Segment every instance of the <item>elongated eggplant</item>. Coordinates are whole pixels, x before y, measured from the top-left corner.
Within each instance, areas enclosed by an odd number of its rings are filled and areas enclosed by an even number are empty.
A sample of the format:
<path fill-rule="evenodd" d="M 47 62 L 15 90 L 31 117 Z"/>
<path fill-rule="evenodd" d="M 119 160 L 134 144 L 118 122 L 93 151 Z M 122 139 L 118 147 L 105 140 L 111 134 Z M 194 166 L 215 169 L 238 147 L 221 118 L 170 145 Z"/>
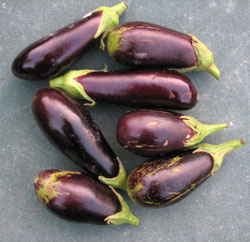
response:
<path fill-rule="evenodd" d="M 111 32 L 108 37 L 107 46 L 109 54 L 112 57 L 117 61 L 124 64 L 140 66 L 162 66 L 176 70 L 181 72 L 206 70 L 217 79 L 221 78 L 219 69 L 215 66 L 212 52 L 208 49 L 206 45 L 199 40 L 193 35 L 187 35 L 164 27 L 149 23 L 143 22 L 132 22 L 121 25 Z"/>
<path fill-rule="evenodd" d="M 78 172 L 55 170 L 47 170 L 40 173 L 35 180 L 35 190 L 39 199 L 44 206 L 58 216 L 67 220 L 77 222 L 118 225 L 125 223 L 133 225 L 139 225 L 139 219 L 131 213 L 128 206 L 120 194 L 116 192 L 114 188 L 106 186 L 88 175 Z"/>
<path fill-rule="evenodd" d="M 197 145 L 194 149 L 184 152 L 176 156 L 167 156 L 146 162 L 135 169 L 130 175 L 128 179 L 127 191 L 132 201 L 139 205 L 153 207 L 162 207 L 170 204 L 182 198 L 196 188 L 200 184 L 209 177 L 221 167 L 225 156 L 227 154 L 233 150 L 238 148 L 245 144 L 244 140 L 240 139 L 220 144 L 221 145 L 201 144 Z"/>
<path fill-rule="evenodd" d="M 105 139 L 101 131 L 87 110 L 65 93 L 59 90 L 47 88 L 38 90 L 33 97 L 32 110 L 37 122 L 44 133 L 52 143 L 58 147 L 65 155 L 81 167 L 98 178 L 101 181 L 109 185 L 123 189 L 124 189 L 126 182 L 126 173 L 120 160 L 115 154 Z"/>
<path fill-rule="evenodd" d="M 208 135 L 214 132 L 228 127 L 227 123 L 221 124 L 206 125 L 201 123 L 192 117 L 170 112 L 155 110 L 138 110 L 128 112 L 120 118 L 117 127 L 117 139 L 121 146 L 138 155 L 151 157 L 165 154 L 176 151 L 179 151 L 199 143 Z"/>
<path fill-rule="evenodd" d="M 56 87 L 61 88 L 73 97 L 88 100 L 90 105 L 94 105 L 96 100 L 112 102 L 129 105 L 129 106 L 150 107 L 162 107 L 178 109 L 189 109 L 195 106 L 198 99 L 198 95 L 196 89 L 189 79 L 185 76 L 173 71 L 167 71 L 163 69 L 159 69 L 157 70 L 138 70 L 116 71 L 98 71 L 90 70 L 70 71 L 65 75 L 57 78 L 50 81 L 50 87 Z"/>
<path fill-rule="evenodd" d="M 24 49 L 15 59 L 12 65 L 12 72 L 17 77 L 29 80 L 37 80 L 46 79 L 57 75 L 73 64 L 77 60 L 86 52 L 100 40 L 101 40 L 101 46 L 104 50 L 104 44 L 103 40 L 110 32 L 114 28 L 119 25 L 119 16 L 126 10 L 127 6 L 124 2 L 122 2 L 112 7 L 100 7 L 86 15 L 82 19 L 67 26 L 50 35 L 39 40 Z"/>

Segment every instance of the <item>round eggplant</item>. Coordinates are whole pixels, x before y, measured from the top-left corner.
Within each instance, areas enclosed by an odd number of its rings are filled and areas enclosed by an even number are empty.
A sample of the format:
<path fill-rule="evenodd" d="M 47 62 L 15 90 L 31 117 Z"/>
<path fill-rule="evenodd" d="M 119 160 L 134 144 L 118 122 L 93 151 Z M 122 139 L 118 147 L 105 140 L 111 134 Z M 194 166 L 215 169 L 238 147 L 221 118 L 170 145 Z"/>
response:
<path fill-rule="evenodd" d="M 104 44 L 103 40 L 115 27 L 119 25 L 119 16 L 126 10 L 127 6 L 124 2 L 122 2 L 112 7 L 100 7 L 86 15 L 82 19 L 67 26 L 50 35 L 43 38 L 37 41 L 26 48 L 16 57 L 12 65 L 12 72 L 17 77 L 29 80 L 37 80 L 46 79 L 57 75 L 73 64 L 77 60 L 95 44 L 101 39 L 101 47 L 104 48 Z"/>
<path fill-rule="evenodd" d="M 98 178 L 101 181 L 109 185 L 124 189 L 126 181 L 126 173 L 120 160 L 115 154 L 105 139 L 101 131 L 87 110 L 65 93 L 56 89 L 44 88 L 37 91 L 33 97 L 32 110 L 37 122 L 44 133 L 52 143 L 56 145 L 65 155 L 81 167 Z"/>
<path fill-rule="evenodd" d="M 50 81 L 50 87 L 56 87 L 61 88 L 74 98 L 84 99 L 90 102 L 89 105 L 94 105 L 96 100 L 111 102 L 132 106 L 147 107 L 161 107 L 177 109 L 190 109 L 196 105 L 198 99 L 198 95 L 196 89 L 189 79 L 185 76 L 173 71 L 169 71 L 162 69 L 156 70 L 138 70 L 116 71 L 101 71 L 89 70 L 71 71 L 64 75 Z"/>
<path fill-rule="evenodd" d="M 139 219 L 131 213 L 129 207 L 119 193 L 118 193 L 111 187 L 106 186 L 88 175 L 78 172 L 55 170 L 47 170 L 40 173 L 37 177 L 34 184 L 37 195 L 42 204 L 56 215 L 67 220 L 77 222 L 118 225 L 125 223 L 133 225 L 139 225 Z"/>
<path fill-rule="evenodd" d="M 108 37 L 107 44 L 109 55 L 119 62 L 125 64 L 139 66 L 161 66 L 174 69 L 180 72 L 195 71 L 199 71 L 203 70 L 207 71 L 217 79 L 221 78 L 219 69 L 215 66 L 213 54 L 206 46 L 206 45 L 199 40 L 193 35 L 187 35 L 164 27 L 149 23 L 143 22 L 131 22 L 121 25 L 111 32 Z"/>
<path fill-rule="evenodd" d="M 150 157 L 161 155 L 185 149 L 201 142 L 205 137 L 214 132 L 228 127 L 227 123 L 221 124 L 206 125 L 201 123 L 192 117 L 158 110 L 138 110 L 128 112 L 120 118 L 117 127 L 117 139 L 121 146 L 138 155 Z"/>
<path fill-rule="evenodd" d="M 167 156 L 146 162 L 133 170 L 128 179 L 127 188 L 128 193 L 133 202 L 139 205 L 153 207 L 162 207 L 170 204 L 178 200 L 188 194 L 220 168 L 223 162 L 224 156 L 233 150 L 239 148 L 246 143 L 240 139 L 227 142 L 219 145 L 203 144 L 198 145 L 193 149 L 182 153 L 176 156 Z"/>

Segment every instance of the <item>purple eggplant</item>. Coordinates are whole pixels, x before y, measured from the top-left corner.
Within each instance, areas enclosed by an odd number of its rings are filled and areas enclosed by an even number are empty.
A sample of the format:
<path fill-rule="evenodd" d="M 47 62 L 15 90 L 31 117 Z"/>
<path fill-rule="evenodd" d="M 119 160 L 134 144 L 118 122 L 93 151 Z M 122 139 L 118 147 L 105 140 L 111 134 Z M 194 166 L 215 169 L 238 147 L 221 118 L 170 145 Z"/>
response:
<path fill-rule="evenodd" d="M 208 49 L 206 45 L 199 40 L 193 35 L 189 34 L 189 35 L 178 32 L 164 27 L 149 23 L 143 22 L 132 22 L 121 25 L 111 32 L 108 37 L 107 46 L 109 54 L 112 57 L 117 61 L 124 64 L 139 66 L 161 66 L 173 69 L 181 72 L 205 70 L 211 74 L 218 80 L 220 77 L 220 72 L 214 63 L 214 58 L 212 52 Z"/>
<path fill-rule="evenodd" d="M 151 207 L 162 207 L 170 204 L 182 198 L 191 192 L 200 184 L 208 178 L 222 166 L 224 156 L 233 150 L 239 148 L 246 143 L 240 139 L 227 142 L 219 145 L 203 144 L 198 145 L 193 149 L 182 153 L 176 156 L 170 156 L 170 155 L 152 160 L 144 163 L 132 171 L 128 179 L 127 190 L 129 195 L 133 202 L 139 205 Z"/>
<path fill-rule="evenodd" d="M 139 219 L 131 213 L 128 206 L 120 194 L 116 192 L 114 188 L 105 185 L 99 182 L 89 175 L 79 172 L 64 171 L 58 170 L 47 170 L 40 173 L 37 177 L 34 184 L 37 195 L 42 204 L 56 215 L 64 219 L 76 222 L 91 223 L 105 225 L 103 224 L 118 225 L 125 223 L 133 225 L 139 225 Z"/>
<path fill-rule="evenodd" d="M 16 57 L 12 65 L 12 72 L 17 77 L 29 80 L 37 80 L 46 79 L 57 75 L 73 64 L 77 60 L 93 46 L 101 40 L 101 46 L 104 50 L 104 44 L 103 40 L 115 27 L 119 25 L 119 16 L 125 11 L 127 7 L 126 3 L 122 2 L 112 7 L 100 7 L 86 15 L 82 19 L 67 26 L 37 41 L 26 48 Z"/>
<path fill-rule="evenodd" d="M 196 89 L 189 79 L 185 76 L 173 71 L 169 71 L 162 69 L 156 70 L 138 70 L 116 71 L 103 71 L 87 70 L 71 71 L 64 75 L 50 81 L 50 87 L 54 87 L 61 88 L 74 98 L 84 99 L 90 102 L 89 105 L 94 105 L 96 100 L 125 104 L 130 106 L 149 107 L 161 107 L 177 109 L 189 109 L 195 106 L 198 99 L 198 95 Z"/>
<path fill-rule="evenodd" d="M 201 123 L 194 118 L 193 117 L 159 110 L 139 110 L 128 112 L 120 118 L 117 127 L 117 139 L 121 146 L 138 155 L 150 157 L 167 154 L 168 153 L 182 150 L 197 144 L 201 142 L 205 137 L 212 133 L 225 128 L 228 127 L 227 123 L 209 125 Z"/>
<path fill-rule="evenodd" d="M 70 97 L 65 93 L 56 89 L 45 88 L 37 91 L 33 97 L 32 110 L 37 122 L 44 133 L 51 142 L 55 145 L 70 159 L 82 168 L 97 177 L 101 181 L 109 185 L 123 189 L 124 189 L 126 182 L 126 173 L 120 160 L 115 154 L 105 139 L 101 131 L 89 113 L 85 108 Z"/>

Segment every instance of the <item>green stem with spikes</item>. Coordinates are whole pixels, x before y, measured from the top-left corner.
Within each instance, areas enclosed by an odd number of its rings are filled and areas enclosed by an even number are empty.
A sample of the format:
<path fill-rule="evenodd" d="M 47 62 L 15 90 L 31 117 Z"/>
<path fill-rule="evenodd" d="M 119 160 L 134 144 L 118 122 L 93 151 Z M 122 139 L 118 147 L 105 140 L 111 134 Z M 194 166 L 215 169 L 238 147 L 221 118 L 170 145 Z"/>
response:
<path fill-rule="evenodd" d="M 220 79 L 220 71 L 216 66 L 214 63 L 214 58 L 213 54 L 203 42 L 198 39 L 198 38 L 191 34 L 189 34 L 192 40 L 192 45 L 195 51 L 195 52 L 197 59 L 197 65 L 189 68 L 177 69 L 175 70 L 182 73 L 183 72 L 196 71 L 200 71 L 204 70 L 210 73 L 211 74 L 218 80 Z"/>
<path fill-rule="evenodd" d="M 129 207 L 125 201 L 119 193 L 112 187 L 110 187 L 117 197 L 120 202 L 121 206 L 121 211 L 115 214 L 109 216 L 105 218 L 105 222 L 108 224 L 117 226 L 116 225 L 124 224 L 125 223 L 137 226 L 139 225 L 139 220 L 136 216 L 132 214 Z"/>
<path fill-rule="evenodd" d="M 118 188 L 122 190 L 126 191 L 127 187 L 127 175 L 122 163 L 120 159 L 117 156 L 117 160 L 119 165 L 119 171 L 117 176 L 112 178 L 107 178 L 103 176 L 99 176 L 98 179 L 102 182 L 107 185 L 114 186 L 112 187 Z"/>
<path fill-rule="evenodd" d="M 211 170 L 211 175 L 215 172 L 221 167 L 225 156 L 232 151 L 239 148 L 244 145 L 245 145 L 245 142 L 241 139 L 236 139 L 238 140 L 234 140 L 217 145 L 205 144 L 200 144 L 196 146 L 198 148 L 194 150 L 194 153 L 201 152 L 205 152 L 209 154 L 213 157 L 214 161 L 214 165 L 212 171 Z"/>
<path fill-rule="evenodd" d="M 109 33 L 119 25 L 119 18 L 128 7 L 125 2 L 122 2 L 112 7 L 101 6 L 92 12 L 102 11 L 102 18 L 99 26 L 94 38 L 95 39 L 99 38 L 101 35 L 100 48 L 104 50 L 105 49 L 104 38 L 108 36 Z"/>
<path fill-rule="evenodd" d="M 78 82 L 78 78 L 83 78 L 88 74 L 92 72 L 96 72 L 107 71 L 107 67 L 103 68 L 105 69 L 99 70 L 87 70 L 89 69 L 83 70 L 74 70 L 70 71 L 64 75 L 56 78 L 49 81 L 49 84 L 51 88 L 60 88 L 62 89 L 72 97 L 75 98 L 88 100 L 86 101 L 90 102 L 83 105 L 90 106 L 94 106 L 96 103 L 94 99 L 93 99 L 86 93 L 82 84 Z"/>
<path fill-rule="evenodd" d="M 227 123 L 219 124 L 210 124 L 212 125 L 204 124 L 200 123 L 199 121 L 194 118 L 190 116 L 181 116 L 180 118 L 186 125 L 192 129 L 195 133 L 192 137 L 186 139 L 183 143 L 184 143 L 184 147 L 189 147 L 197 144 L 201 142 L 204 138 L 210 134 L 228 127 L 228 125 Z"/>

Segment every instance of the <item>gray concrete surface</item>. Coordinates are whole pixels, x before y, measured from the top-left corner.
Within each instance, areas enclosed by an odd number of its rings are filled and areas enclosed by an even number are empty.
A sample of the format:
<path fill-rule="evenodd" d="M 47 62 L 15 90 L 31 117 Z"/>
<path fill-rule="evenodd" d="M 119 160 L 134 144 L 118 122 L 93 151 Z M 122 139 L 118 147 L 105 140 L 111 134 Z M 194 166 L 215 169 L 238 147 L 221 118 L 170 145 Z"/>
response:
<path fill-rule="evenodd" d="M 127 21 L 142 20 L 169 27 L 185 33 L 192 33 L 206 43 L 214 53 L 217 66 L 221 69 L 221 80 L 217 81 L 210 75 L 204 72 L 188 74 L 199 91 L 200 101 L 194 109 L 184 112 L 206 123 L 218 123 L 227 121 L 231 125 L 228 129 L 209 136 L 205 141 L 216 144 L 238 138 L 242 138 L 247 142 L 246 146 L 228 155 L 221 170 L 203 184 L 194 192 L 177 204 L 159 209 L 145 209 L 132 204 L 125 193 L 123 193 L 132 210 L 141 220 L 139 228 L 127 225 L 112 227 L 70 223 L 59 219 L 50 213 L 40 204 L 33 190 L 33 181 L 37 174 L 43 170 L 53 168 L 69 170 L 79 170 L 79 168 L 56 150 L 44 137 L 35 122 L 31 110 L 31 98 L 35 91 L 47 85 L 47 81 L 41 82 L 31 82 L 14 78 L 10 69 L 12 60 L 27 45 L 61 27 L 74 21 L 100 5 L 113 5 L 119 1 L 49 0 L 0 0 L 0 242 L 7 242 L 49 242 L 78 241 L 95 242 L 122 241 L 185 242 L 233 242 L 250 242 L 250 130 L 249 126 L 250 114 L 250 75 L 250 45 L 250 2 L 241 0 L 202 1 L 173 1 L 127 0 L 129 8 L 121 19 L 121 24 Z M 123 161 L 128 173 L 145 159 L 131 154 L 120 147 L 115 139 L 115 127 L 119 117 L 130 108 L 122 106 L 103 104 L 98 105 L 90 110 L 110 144 Z M 101 69 L 105 63 L 112 70 L 126 67 L 117 64 L 110 60 L 106 52 L 94 48 L 70 69 L 86 68 Z"/>

